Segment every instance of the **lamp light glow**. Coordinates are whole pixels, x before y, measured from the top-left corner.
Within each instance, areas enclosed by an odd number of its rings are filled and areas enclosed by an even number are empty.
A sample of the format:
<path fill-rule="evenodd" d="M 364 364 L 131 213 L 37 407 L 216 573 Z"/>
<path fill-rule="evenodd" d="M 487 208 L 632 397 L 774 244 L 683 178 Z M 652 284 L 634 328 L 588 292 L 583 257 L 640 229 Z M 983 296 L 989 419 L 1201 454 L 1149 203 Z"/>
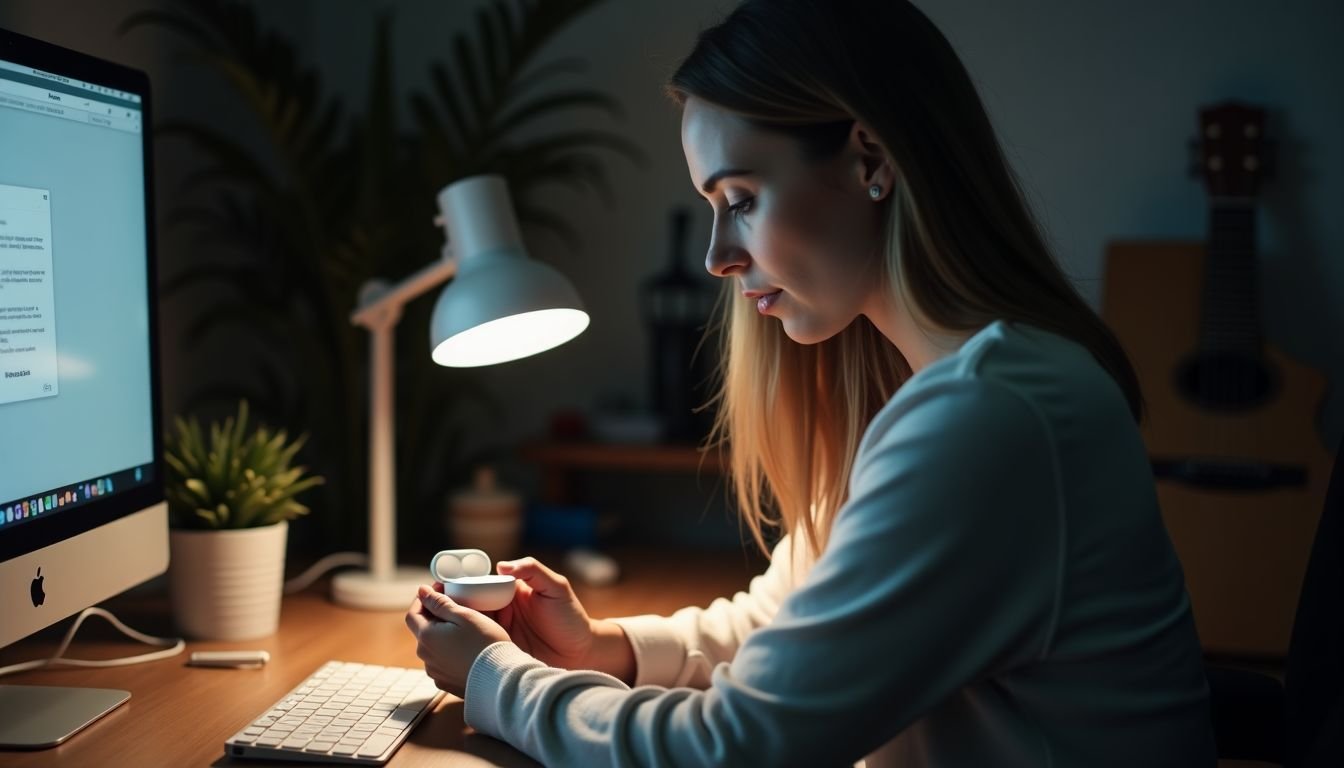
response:
<path fill-rule="evenodd" d="M 520 359 L 558 346 L 579 335 L 589 325 L 589 316 L 583 311 L 566 308 L 555 308 L 530 312 L 497 319 L 459 333 L 441 342 L 432 352 L 433 361 L 444 366 L 464 368 L 490 365 Z"/>

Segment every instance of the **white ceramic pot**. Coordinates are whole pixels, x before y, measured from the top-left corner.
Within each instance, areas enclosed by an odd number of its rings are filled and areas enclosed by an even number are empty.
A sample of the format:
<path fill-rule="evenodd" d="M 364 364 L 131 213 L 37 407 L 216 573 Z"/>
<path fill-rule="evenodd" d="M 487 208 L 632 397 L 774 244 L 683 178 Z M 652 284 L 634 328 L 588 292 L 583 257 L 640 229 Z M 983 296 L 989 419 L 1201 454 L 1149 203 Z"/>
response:
<path fill-rule="evenodd" d="M 499 487 L 493 470 L 488 467 L 477 467 L 473 487 L 458 492 L 449 499 L 447 521 L 448 536 L 456 547 L 482 549 L 494 560 L 513 558 L 519 554 L 519 544 L 523 521 L 521 497 L 515 493 Z"/>
<path fill-rule="evenodd" d="M 257 528 L 223 530 L 171 530 L 170 535 L 170 554 L 169 577 L 172 608 L 176 623 L 182 632 L 196 639 L 231 640 L 255 639 L 273 634 L 277 629 L 281 602 L 287 531 L 287 521 Z"/>
<path fill-rule="evenodd" d="M 455 546 L 477 548 L 489 553 L 492 558 L 509 559 L 519 556 L 520 550 L 521 517 L 517 515 L 511 517 L 489 518 L 458 517 L 451 520 L 450 529 L 450 538 Z"/>

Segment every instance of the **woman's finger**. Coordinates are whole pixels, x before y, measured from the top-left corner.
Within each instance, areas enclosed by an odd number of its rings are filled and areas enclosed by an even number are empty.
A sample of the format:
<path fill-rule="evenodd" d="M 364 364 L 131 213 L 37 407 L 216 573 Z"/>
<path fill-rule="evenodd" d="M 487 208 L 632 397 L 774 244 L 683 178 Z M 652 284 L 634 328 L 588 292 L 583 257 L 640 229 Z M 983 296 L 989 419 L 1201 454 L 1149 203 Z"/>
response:
<path fill-rule="evenodd" d="M 422 585 L 418 591 L 418 600 L 431 615 L 443 621 L 451 621 L 461 609 L 448 597 L 442 593 L 433 590 Z"/>
<path fill-rule="evenodd" d="M 423 604 L 418 596 L 412 602 L 407 612 L 405 620 L 409 630 L 418 637 L 419 635 L 430 623 L 429 619 L 425 617 Z"/>
<path fill-rule="evenodd" d="M 497 564 L 497 570 L 502 575 L 511 575 L 527 584 L 535 592 L 547 597 L 564 597 L 569 595 L 571 591 L 568 579 L 532 557 L 526 557 L 515 561 L 502 561 Z"/>

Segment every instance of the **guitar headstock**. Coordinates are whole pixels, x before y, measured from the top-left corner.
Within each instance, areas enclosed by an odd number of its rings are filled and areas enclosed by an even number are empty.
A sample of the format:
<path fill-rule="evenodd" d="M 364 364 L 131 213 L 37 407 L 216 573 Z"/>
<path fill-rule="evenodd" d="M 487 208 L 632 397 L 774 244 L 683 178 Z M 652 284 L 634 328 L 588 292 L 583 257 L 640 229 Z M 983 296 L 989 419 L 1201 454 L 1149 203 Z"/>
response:
<path fill-rule="evenodd" d="M 1253 198 L 1257 196 L 1262 179 L 1266 178 L 1272 161 L 1271 146 L 1265 139 L 1265 110 L 1236 102 L 1225 102 L 1199 110 L 1200 137 L 1195 144 L 1199 153 L 1195 173 L 1203 178 L 1209 195 L 1216 198 Z"/>

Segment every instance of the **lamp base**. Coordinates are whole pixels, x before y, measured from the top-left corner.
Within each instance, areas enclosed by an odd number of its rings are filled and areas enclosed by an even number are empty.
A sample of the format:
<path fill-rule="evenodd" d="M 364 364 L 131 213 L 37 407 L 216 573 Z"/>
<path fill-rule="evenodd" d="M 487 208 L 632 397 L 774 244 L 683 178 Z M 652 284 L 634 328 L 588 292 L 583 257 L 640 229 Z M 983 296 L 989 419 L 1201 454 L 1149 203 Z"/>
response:
<path fill-rule="evenodd" d="M 425 568 L 397 567 L 389 578 L 377 578 L 369 571 L 345 571 L 334 575 L 332 583 L 332 597 L 335 602 L 346 607 L 369 610 L 406 610 L 415 596 L 418 586 L 432 583 L 433 579 Z"/>

